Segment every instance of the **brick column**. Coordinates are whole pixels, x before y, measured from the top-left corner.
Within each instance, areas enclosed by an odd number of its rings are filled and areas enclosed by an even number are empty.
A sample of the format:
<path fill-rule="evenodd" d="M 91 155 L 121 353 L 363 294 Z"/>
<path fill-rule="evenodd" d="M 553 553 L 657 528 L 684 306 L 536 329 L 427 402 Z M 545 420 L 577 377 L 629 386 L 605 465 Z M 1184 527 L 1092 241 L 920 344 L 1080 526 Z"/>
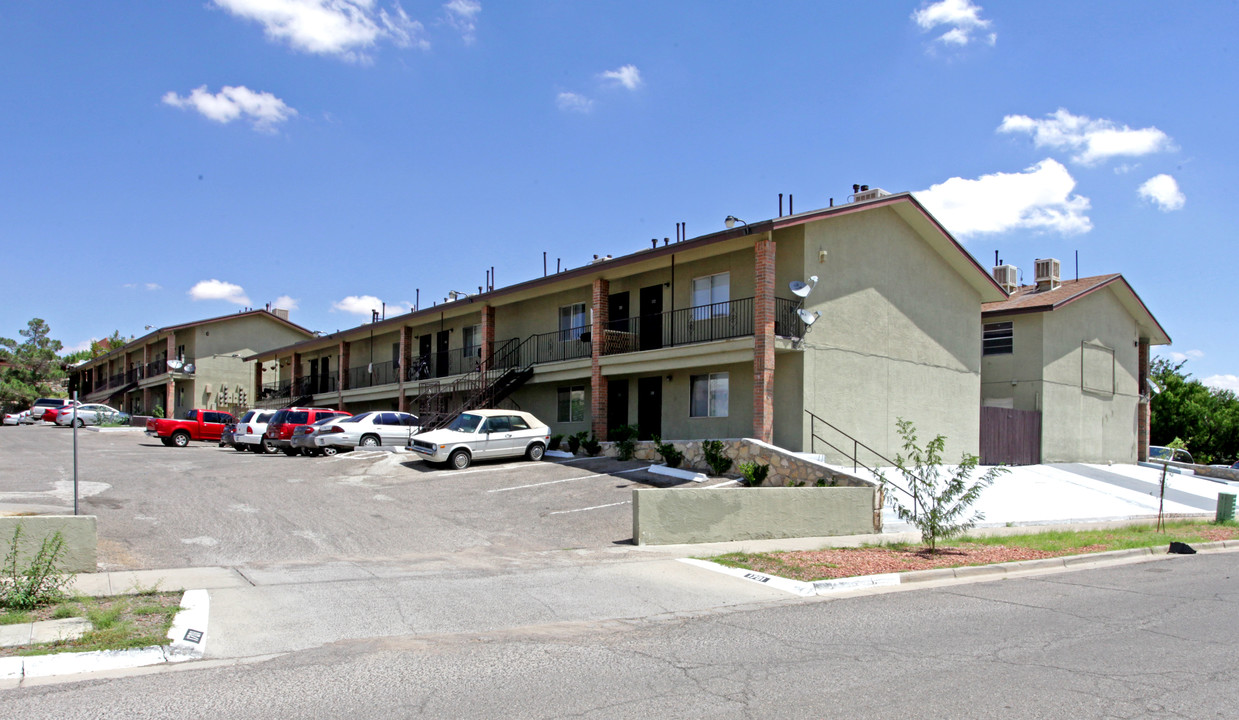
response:
<path fill-rule="evenodd" d="M 605 330 L 608 326 L 609 304 L 609 280 L 599 278 L 594 280 L 592 293 L 591 350 L 591 429 L 599 440 L 607 440 L 607 380 L 602 372 L 600 361 L 604 347 Z"/>
<path fill-rule="evenodd" d="M 755 243 L 755 313 L 753 411 L 753 437 L 769 444 L 773 437 L 773 405 L 775 354 L 774 344 L 775 332 L 775 242 L 769 236 Z"/>
<path fill-rule="evenodd" d="M 149 415 L 152 409 L 151 402 L 151 392 L 149 387 L 143 389 L 143 395 L 142 414 Z"/>
<path fill-rule="evenodd" d="M 342 410 L 346 409 L 342 394 L 345 390 L 349 389 L 349 371 L 351 360 L 351 343 L 341 340 L 338 346 L 338 398 L 337 409 Z"/>
<path fill-rule="evenodd" d="M 173 379 L 169 378 L 165 384 L 165 395 L 164 414 L 166 418 L 170 418 L 174 417 L 175 411 L 175 383 Z"/>
<path fill-rule="evenodd" d="M 166 348 L 166 353 L 165 360 L 170 360 L 176 357 L 176 349 L 175 334 L 171 334 L 167 337 Z"/>
<path fill-rule="evenodd" d="M 495 311 L 494 307 L 488 304 L 483 307 L 481 313 L 481 347 L 480 351 L 482 364 L 481 368 L 484 374 L 487 369 L 486 365 L 488 360 L 494 351 L 495 331 Z"/>
<path fill-rule="evenodd" d="M 1140 338 L 1138 342 L 1138 394 L 1140 398 L 1137 409 L 1137 460 L 1142 462 L 1148 460 L 1150 440 L 1151 406 L 1150 400 L 1151 396 L 1148 382 L 1149 374 L 1149 343 L 1147 338 Z"/>
<path fill-rule="evenodd" d="M 398 394 L 398 411 L 407 412 L 405 392 L 404 388 L 405 380 L 411 366 L 411 335 L 409 326 L 400 326 L 399 343 Z"/>

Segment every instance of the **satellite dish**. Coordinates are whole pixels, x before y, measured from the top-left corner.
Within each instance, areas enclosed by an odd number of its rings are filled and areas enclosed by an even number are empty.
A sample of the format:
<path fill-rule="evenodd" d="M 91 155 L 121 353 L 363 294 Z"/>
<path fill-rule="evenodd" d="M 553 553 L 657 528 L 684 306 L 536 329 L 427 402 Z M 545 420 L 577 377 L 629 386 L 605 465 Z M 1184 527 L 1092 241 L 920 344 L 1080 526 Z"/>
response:
<path fill-rule="evenodd" d="M 167 360 L 167 365 L 170 370 L 179 370 L 183 365 L 182 361 L 177 359 Z"/>
<path fill-rule="evenodd" d="M 819 318 L 821 313 L 816 311 L 811 313 L 803 308 L 798 308 L 796 312 L 803 323 L 807 326 L 811 326 Z"/>
<path fill-rule="evenodd" d="M 191 374 L 195 372 L 196 368 L 194 364 L 190 363 L 185 365 L 184 366 L 184 371 Z"/>
<path fill-rule="evenodd" d="M 801 298 L 806 298 L 814 288 L 818 281 L 818 276 L 809 276 L 809 283 L 798 281 L 792 281 L 789 285 L 791 292 L 795 295 Z"/>

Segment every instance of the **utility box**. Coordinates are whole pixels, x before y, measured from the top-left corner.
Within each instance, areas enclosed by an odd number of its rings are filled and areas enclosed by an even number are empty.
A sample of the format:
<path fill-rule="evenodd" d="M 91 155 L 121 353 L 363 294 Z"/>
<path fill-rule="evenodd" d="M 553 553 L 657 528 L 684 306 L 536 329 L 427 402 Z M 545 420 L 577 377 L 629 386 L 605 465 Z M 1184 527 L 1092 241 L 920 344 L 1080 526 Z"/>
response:
<path fill-rule="evenodd" d="M 1219 493 L 1217 503 L 1215 522 L 1224 522 L 1233 521 L 1235 517 L 1236 503 L 1236 495 L 1229 493 Z"/>

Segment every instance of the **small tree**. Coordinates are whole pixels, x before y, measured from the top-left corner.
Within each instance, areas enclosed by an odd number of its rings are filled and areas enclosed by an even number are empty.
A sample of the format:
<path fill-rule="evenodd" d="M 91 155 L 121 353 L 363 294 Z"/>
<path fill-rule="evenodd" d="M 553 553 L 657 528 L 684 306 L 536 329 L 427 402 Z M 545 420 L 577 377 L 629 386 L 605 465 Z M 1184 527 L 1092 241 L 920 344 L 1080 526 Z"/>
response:
<path fill-rule="evenodd" d="M 978 512 L 968 517 L 968 509 L 997 476 L 1008 471 L 1004 468 L 992 468 L 971 485 L 969 481 L 979 462 L 976 456 L 965 453 L 957 467 L 947 473 L 942 466 L 942 453 L 947 439 L 939 434 L 923 447 L 918 446 L 916 430 L 911 422 L 900 418 L 897 422 L 898 432 L 904 442 L 903 453 L 896 455 L 896 466 L 906 481 L 912 501 L 911 508 L 896 495 L 891 496 L 895 512 L 900 519 L 913 525 L 921 532 L 922 542 L 927 545 L 931 553 L 936 552 L 938 541 L 953 538 L 971 529 L 985 516 Z M 884 486 L 888 481 L 879 470 L 878 477 Z"/>
<path fill-rule="evenodd" d="M 16 407 L 29 407 L 38 397 L 53 395 L 53 382 L 65 376 L 57 353 L 63 348 L 61 342 L 48 337 L 49 327 L 41 318 L 34 318 L 28 322 L 27 328 L 19 331 L 24 341 L 0 337 L 0 358 L 8 362 L 9 366 L 0 371 L 0 405 Z"/>

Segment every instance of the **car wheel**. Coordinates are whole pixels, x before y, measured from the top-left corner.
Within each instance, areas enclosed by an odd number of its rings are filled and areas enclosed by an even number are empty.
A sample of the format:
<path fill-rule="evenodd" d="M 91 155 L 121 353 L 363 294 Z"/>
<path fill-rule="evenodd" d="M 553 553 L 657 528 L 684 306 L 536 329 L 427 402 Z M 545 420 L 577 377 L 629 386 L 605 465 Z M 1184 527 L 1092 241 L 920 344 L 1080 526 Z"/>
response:
<path fill-rule="evenodd" d="M 173 443 L 171 438 L 159 438 L 162 444 L 168 447 L 172 447 Z"/>
<path fill-rule="evenodd" d="M 364 447 L 376 447 L 381 444 L 378 437 L 371 435 L 364 435 L 359 442 L 359 446 Z"/>
<path fill-rule="evenodd" d="M 336 455 L 338 451 L 336 447 L 330 446 L 325 446 L 320 451 L 323 456 L 330 457 Z"/>
<path fill-rule="evenodd" d="M 85 425 L 84 421 L 80 418 L 73 421 L 73 425 L 78 428 L 83 428 Z"/>
<path fill-rule="evenodd" d="M 300 450 L 292 448 L 284 448 L 283 453 L 287 456 L 291 457 L 296 456 L 300 454 Z"/>
<path fill-rule="evenodd" d="M 238 443 L 233 445 L 233 449 L 238 452 L 244 452 L 247 446 L 243 444 Z"/>
<path fill-rule="evenodd" d="M 540 443 L 533 443 L 527 449 L 525 455 L 527 460 L 536 462 L 541 461 L 544 455 L 545 447 Z"/>
<path fill-rule="evenodd" d="M 461 449 L 457 449 L 450 454 L 448 462 L 449 466 L 457 470 L 462 470 L 468 467 L 471 461 L 471 457 L 467 450 Z"/>
<path fill-rule="evenodd" d="M 171 437 L 172 444 L 178 447 L 184 448 L 190 443 L 190 434 L 180 431 L 174 433 Z"/>
<path fill-rule="evenodd" d="M 275 453 L 276 448 L 270 440 L 263 439 L 254 452 L 261 454 Z"/>

